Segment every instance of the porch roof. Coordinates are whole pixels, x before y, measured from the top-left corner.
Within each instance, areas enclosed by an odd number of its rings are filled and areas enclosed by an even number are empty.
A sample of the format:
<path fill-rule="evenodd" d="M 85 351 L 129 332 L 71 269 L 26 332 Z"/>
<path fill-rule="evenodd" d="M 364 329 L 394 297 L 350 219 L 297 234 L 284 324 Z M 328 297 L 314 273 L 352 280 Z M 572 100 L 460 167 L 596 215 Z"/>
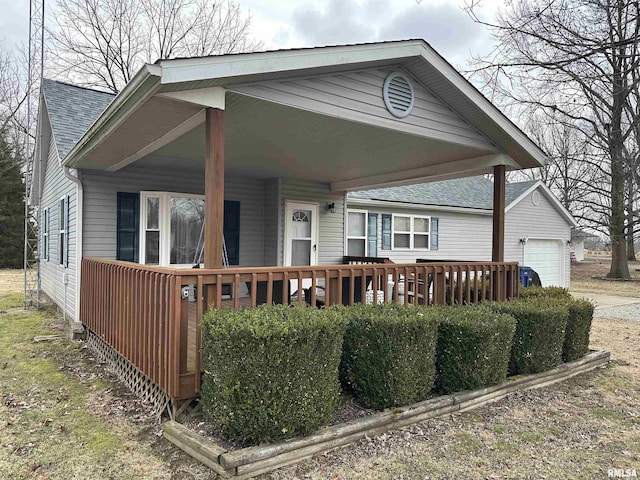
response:
<path fill-rule="evenodd" d="M 117 170 L 181 139 L 184 145 L 191 145 L 204 119 L 203 107 L 228 108 L 229 136 L 236 129 L 249 124 L 256 130 L 269 123 L 269 115 L 278 115 L 287 128 L 295 128 L 301 120 L 315 126 L 316 137 L 310 134 L 305 151 L 302 144 L 289 144 L 301 131 L 292 131 L 269 137 L 269 132 L 262 132 L 247 142 L 229 137 L 226 159 L 230 172 L 235 168 L 265 176 L 284 176 L 303 152 L 315 151 L 316 159 L 293 165 L 300 177 L 317 172 L 306 179 L 331 183 L 334 190 L 346 190 L 472 175 L 489 172 L 494 165 L 502 164 L 511 169 L 539 167 L 545 163 L 545 156 L 535 144 L 423 40 L 402 41 L 166 60 L 145 66 L 103 111 L 95 113 L 96 120 L 63 158 L 63 163 L 69 167 Z M 376 126 L 356 116 L 343 116 L 338 108 L 330 112 L 297 107 L 284 101 L 268 101 L 248 95 L 239 87 L 256 82 L 274 81 L 374 68 L 393 67 L 405 70 L 486 139 L 485 143 L 453 139 L 437 135 L 425 136 L 391 120 Z M 185 156 L 169 154 L 186 166 L 202 157 L 196 149 Z M 366 148 L 377 141 L 396 148 L 394 157 L 380 155 L 380 144 Z M 257 158 L 254 151 L 242 150 L 248 143 L 272 151 Z M 262 124 L 258 123 L 254 113 L 259 110 L 263 113 Z M 326 121 L 327 117 L 335 119 L 340 129 Z M 336 139 L 335 130 L 342 131 L 341 138 Z M 312 145 L 318 137 L 328 139 Z M 359 147 L 360 155 L 352 153 Z"/>

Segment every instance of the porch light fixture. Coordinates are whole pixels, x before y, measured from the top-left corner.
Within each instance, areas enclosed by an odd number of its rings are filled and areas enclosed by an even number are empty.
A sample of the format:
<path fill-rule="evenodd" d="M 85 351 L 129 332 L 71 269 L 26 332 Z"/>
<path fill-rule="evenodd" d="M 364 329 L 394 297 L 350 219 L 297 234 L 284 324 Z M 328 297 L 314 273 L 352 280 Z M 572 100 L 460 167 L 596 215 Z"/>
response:
<path fill-rule="evenodd" d="M 330 203 L 327 203 L 326 208 L 327 212 L 332 213 L 336 213 L 336 206 L 334 202 Z"/>

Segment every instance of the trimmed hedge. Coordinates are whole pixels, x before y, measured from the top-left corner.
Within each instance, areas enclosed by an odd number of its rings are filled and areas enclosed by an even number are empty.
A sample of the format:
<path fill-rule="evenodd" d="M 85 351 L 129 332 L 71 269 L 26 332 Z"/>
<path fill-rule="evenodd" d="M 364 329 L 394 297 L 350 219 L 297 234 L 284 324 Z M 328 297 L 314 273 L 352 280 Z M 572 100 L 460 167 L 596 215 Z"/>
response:
<path fill-rule="evenodd" d="M 590 301 L 579 299 L 572 299 L 569 304 L 569 317 L 564 340 L 563 351 L 563 361 L 568 362 L 577 360 L 585 356 L 589 351 L 589 343 L 590 331 L 594 313 L 594 306 Z"/>
<path fill-rule="evenodd" d="M 516 322 L 512 316 L 498 313 L 485 306 L 462 306 L 460 307 L 430 307 L 438 309 L 439 327 L 437 349 L 437 388 L 444 392 L 452 392 L 477 388 L 500 383 L 506 379 Z"/>
<path fill-rule="evenodd" d="M 433 387 L 435 376 L 435 361 L 438 327 L 435 312 L 428 309 L 395 304 L 367 305 L 360 304 L 350 307 L 338 307 L 349 319 L 349 325 L 345 334 L 341 371 L 342 380 L 346 387 L 350 387 L 357 398 L 368 407 L 379 409 L 407 405 L 426 399 Z"/>
<path fill-rule="evenodd" d="M 299 306 L 263 306 L 252 309 L 239 310 L 225 309 L 213 309 L 205 315 L 202 325 L 202 347 L 204 376 L 201 394 L 205 417 L 220 434 L 233 441 L 243 443 L 255 443 L 281 439 L 309 433 L 332 419 L 338 406 L 340 389 L 338 373 L 343 337 L 347 322 L 343 311 L 333 309 L 321 310 Z"/>
<path fill-rule="evenodd" d="M 564 362 L 570 362 L 581 358 L 587 354 L 589 350 L 589 342 L 590 330 L 593 318 L 594 310 L 594 306 L 590 301 L 572 298 L 567 289 L 559 287 L 529 287 L 521 289 L 520 298 L 543 297 L 554 298 L 565 301 L 569 311 L 569 315 L 565 333 L 562 357 Z"/>
<path fill-rule="evenodd" d="M 509 365 L 510 374 L 524 374 L 537 373 L 549 370 L 559 365 L 562 361 L 563 346 L 569 311 L 566 300 L 541 296 L 522 299 L 509 302 L 496 302 L 491 304 L 492 308 L 499 312 L 511 314 L 516 320 L 516 326 Z"/>
<path fill-rule="evenodd" d="M 569 292 L 567 288 L 552 286 L 548 287 L 534 286 L 524 287 L 520 288 L 519 298 L 522 299 L 536 297 L 556 298 L 569 299 L 569 300 L 573 298 Z"/>

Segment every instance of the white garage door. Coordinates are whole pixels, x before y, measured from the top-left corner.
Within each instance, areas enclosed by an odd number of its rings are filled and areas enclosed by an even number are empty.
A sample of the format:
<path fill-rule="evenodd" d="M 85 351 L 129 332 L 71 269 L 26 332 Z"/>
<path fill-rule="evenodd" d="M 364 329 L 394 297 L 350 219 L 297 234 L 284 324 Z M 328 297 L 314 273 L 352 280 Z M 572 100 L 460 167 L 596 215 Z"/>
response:
<path fill-rule="evenodd" d="M 564 286 L 563 271 L 563 246 L 561 242 L 556 240 L 529 239 L 525 246 L 524 262 L 523 265 L 533 268 L 539 275 L 543 286 Z"/>

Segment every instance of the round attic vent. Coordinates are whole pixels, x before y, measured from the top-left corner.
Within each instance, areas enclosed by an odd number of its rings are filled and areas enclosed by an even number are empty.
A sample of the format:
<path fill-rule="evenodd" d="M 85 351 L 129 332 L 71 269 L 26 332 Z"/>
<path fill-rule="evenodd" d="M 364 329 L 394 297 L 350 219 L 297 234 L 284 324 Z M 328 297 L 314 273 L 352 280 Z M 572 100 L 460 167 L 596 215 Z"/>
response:
<path fill-rule="evenodd" d="M 383 88 L 383 98 L 386 106 L 390 113 L 396 117 L 401 118 L 408 116 L 410 114 L 414 104 L 414 93 L 412 85 L 408 77 L 404 74 L 400 72 L 392 72 L 386 77 Z"/>
<path fill-rule="evenodd" d="M 534 206 L 535 206 L 539 205 L 540 201 L 540 194 L 537 190 L 533 192 L 531 196 L 531 201 Z"/>

